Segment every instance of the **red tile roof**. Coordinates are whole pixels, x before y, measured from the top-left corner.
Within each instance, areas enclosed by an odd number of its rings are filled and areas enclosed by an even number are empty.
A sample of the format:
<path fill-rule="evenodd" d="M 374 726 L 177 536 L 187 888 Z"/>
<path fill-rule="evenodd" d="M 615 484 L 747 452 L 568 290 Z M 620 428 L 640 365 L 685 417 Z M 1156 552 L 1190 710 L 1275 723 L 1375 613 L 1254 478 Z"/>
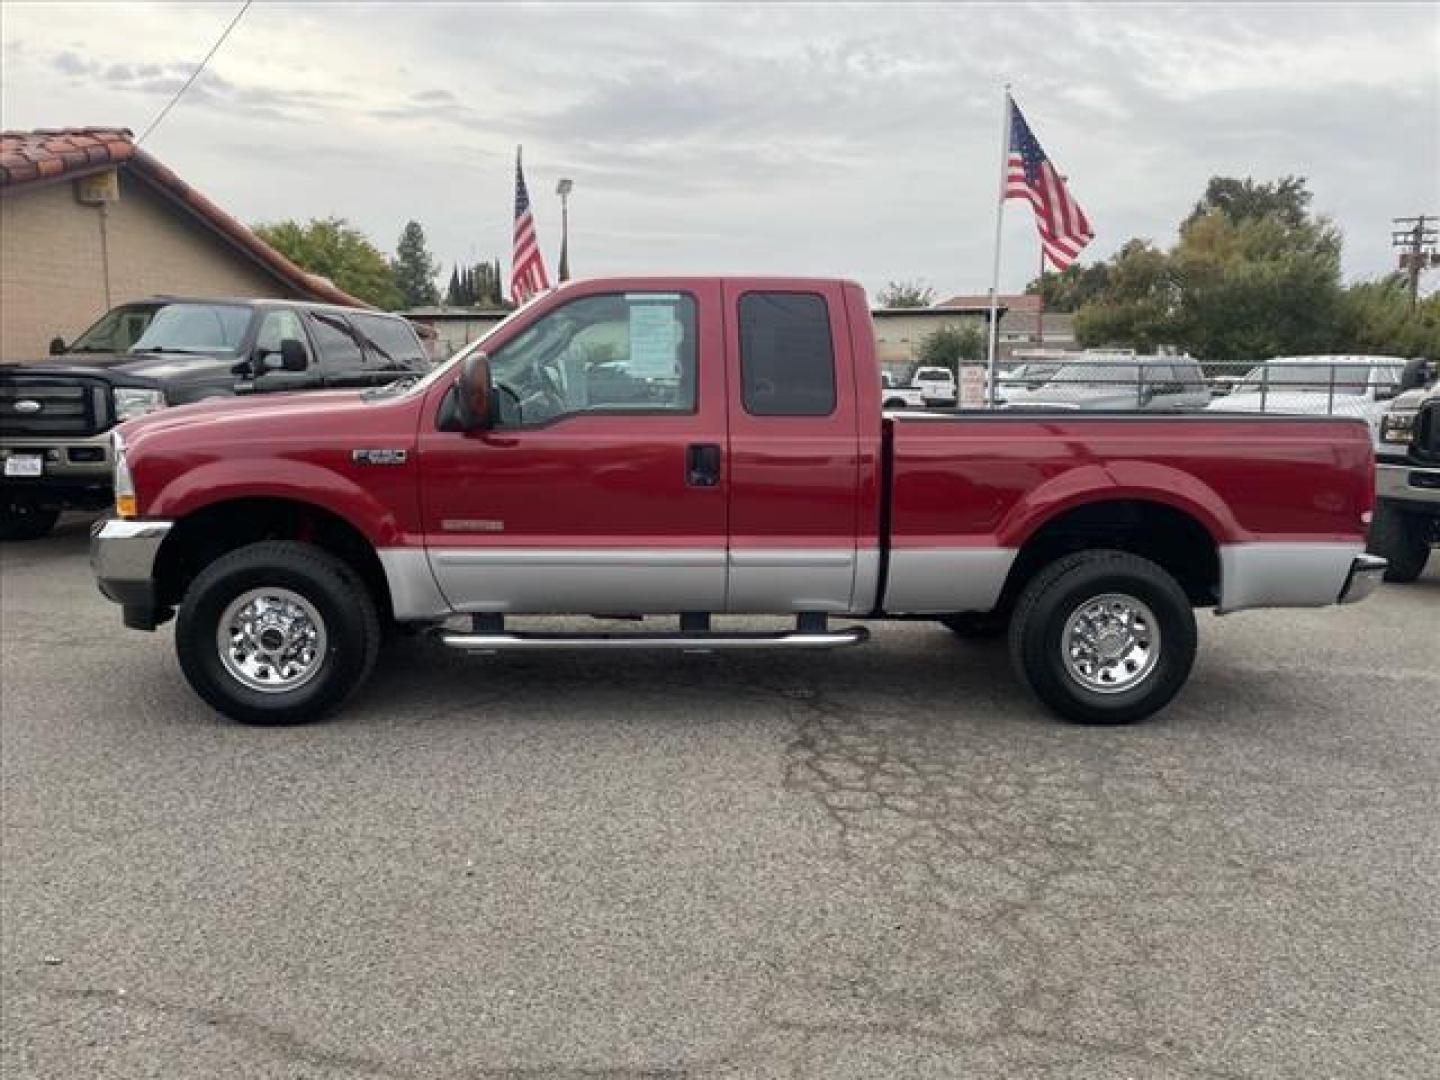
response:
<path fill-rule="evenodd" d="M 76 129 L 41 129 L 33 131 L 6 131 L 0 134 L 0 186 L 11 187 L 39 180 L 96 171 L 130 160 L 136 151 L 129 130 L 109 128 L 80 128 Z"/>
<path fill-rule="evenodd" d="M 135 146 L 128 128 L 82 128 L 0 132 L 0 195 L 9 195 L 24 188 L 63 179 L 71 179 L 121 165 L 221 236 L 225 241 L 307 299 L 359 308 L 372 306 L 316 275 L 309 273 L 262 240 L 242 222 L 227 213 L 143 149 Z"/>

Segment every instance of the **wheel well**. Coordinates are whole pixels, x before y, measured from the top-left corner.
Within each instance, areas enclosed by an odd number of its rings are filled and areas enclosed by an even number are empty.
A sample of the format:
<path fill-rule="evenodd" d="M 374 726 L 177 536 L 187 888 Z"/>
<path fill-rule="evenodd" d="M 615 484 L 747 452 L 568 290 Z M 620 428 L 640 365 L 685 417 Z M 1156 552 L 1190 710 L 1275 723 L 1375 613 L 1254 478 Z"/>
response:
<path fill-rule="evenodd" d="M 311 504 L 279 498 L 236 499 L 214 504 L 180 519 L 168 534 L 157 555 L 158 599 L 163 606 L 178 606 L 191 582 L 205 566 L 228 552 L 253 543 L 270 540 L 290 540 L 311 544 L 335 555 L 355 570 L 370 592 L 382 619 L 388 620 L 392 614 L 387 579 L 374 547 L 358 529 L 336 514 Z"/>
<path fill-rule="evenodd" d="M 1157 563 L 1175 578 L 1195 606 L 1211 606 L 1219 601 L 1220 573 L 1218 547 L 1207 529 L 1191 515 L 1165 504 L 1140 500 L 1116 500 L 1080 505 L 1047 522 L 1024 542 L 1010 571 L 1001 596 L 1001 607 L 1007 611 L 1030 579 L 1045 566 L 1066 555 L 1083 550 L 1107 548 L 1129 552 Z"/>

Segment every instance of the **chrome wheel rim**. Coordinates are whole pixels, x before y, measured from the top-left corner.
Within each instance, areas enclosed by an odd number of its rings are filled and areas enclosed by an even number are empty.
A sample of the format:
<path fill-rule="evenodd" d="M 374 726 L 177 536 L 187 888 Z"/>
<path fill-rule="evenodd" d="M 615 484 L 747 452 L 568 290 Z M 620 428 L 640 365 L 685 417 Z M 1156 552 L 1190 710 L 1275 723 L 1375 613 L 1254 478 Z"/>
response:
<path fill-rule="evenodd" d="M 1148 606 L 1133 596 L 1119 593 L 1108 593 L 1085 600 L 1077 607 L 1066 622 L 1060 645 L 1065 670 L 1072 680 L 1089 691 L 1108 694 L 1133 690 L 1153 673 L 1160 657 L 1161 635 L 1158 622 Z"/>
<path fill-rule="evenodd" d="M 248 590 L 234 599 L 226 608 L 216 628 L 216 647 L 226 671 L 246 688 L 265 693 L 291 692 L 312 681 L 324 663 L 328 639 L 324 622 L 315 606 L 293 590 L 275 587 Z"/>

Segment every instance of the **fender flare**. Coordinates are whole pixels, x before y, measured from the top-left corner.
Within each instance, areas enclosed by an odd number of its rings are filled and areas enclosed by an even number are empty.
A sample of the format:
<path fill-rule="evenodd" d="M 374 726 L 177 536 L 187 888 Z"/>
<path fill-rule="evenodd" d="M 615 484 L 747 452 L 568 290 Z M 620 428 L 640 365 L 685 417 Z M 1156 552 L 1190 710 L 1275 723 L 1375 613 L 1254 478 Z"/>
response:
<path fill-rule="evenodd" d="M 331 470 L 309 462 L 293 460 L 256 459 L 252 461 L 215 461 L 200 465 L 169 481 L 145 507 L 147 516 L 178 520 L 223 502 L 271 498 L 320 508 L 351 525 L 375 548 L 403 545 L 406 535 L 393 510 L 367 490 Z"/>
<path fill-rule="evenodd" d="M 1217 547 L 1244 538 L 1245 533 L 1224 500 L 1210 487 L 1194 475 L 1174 467 L 1151 462 L 1123 460 L 1103 464 L 1095 463 L 1079 466 L 1054 477 L 1030 491 L 1009 510 L 996 533 L 1001 546 L 1019 549 L 1047 524 L 1069 511 L 1082 506 L 1108 502 L 1135 501 L 1156 503 L 1180 511 L 1201 524 Z"/>

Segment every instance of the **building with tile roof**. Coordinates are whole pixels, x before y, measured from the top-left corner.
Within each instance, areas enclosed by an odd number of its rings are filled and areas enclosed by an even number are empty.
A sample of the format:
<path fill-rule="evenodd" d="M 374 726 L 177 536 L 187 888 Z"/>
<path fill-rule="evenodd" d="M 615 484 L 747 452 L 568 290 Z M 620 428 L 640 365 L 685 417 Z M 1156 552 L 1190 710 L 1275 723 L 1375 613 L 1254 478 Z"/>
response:
<path fill-rule="evenodd" d="M 0 361 L 44 358 L 51 337 L 74 338 L 113 305 L 149 296 L 166 294 L 297 298 L 353 306 L 370 306 L 327 281 L 302 269 L 136 144 L 127 129 L 94 127 L 0 132 Z"/>

